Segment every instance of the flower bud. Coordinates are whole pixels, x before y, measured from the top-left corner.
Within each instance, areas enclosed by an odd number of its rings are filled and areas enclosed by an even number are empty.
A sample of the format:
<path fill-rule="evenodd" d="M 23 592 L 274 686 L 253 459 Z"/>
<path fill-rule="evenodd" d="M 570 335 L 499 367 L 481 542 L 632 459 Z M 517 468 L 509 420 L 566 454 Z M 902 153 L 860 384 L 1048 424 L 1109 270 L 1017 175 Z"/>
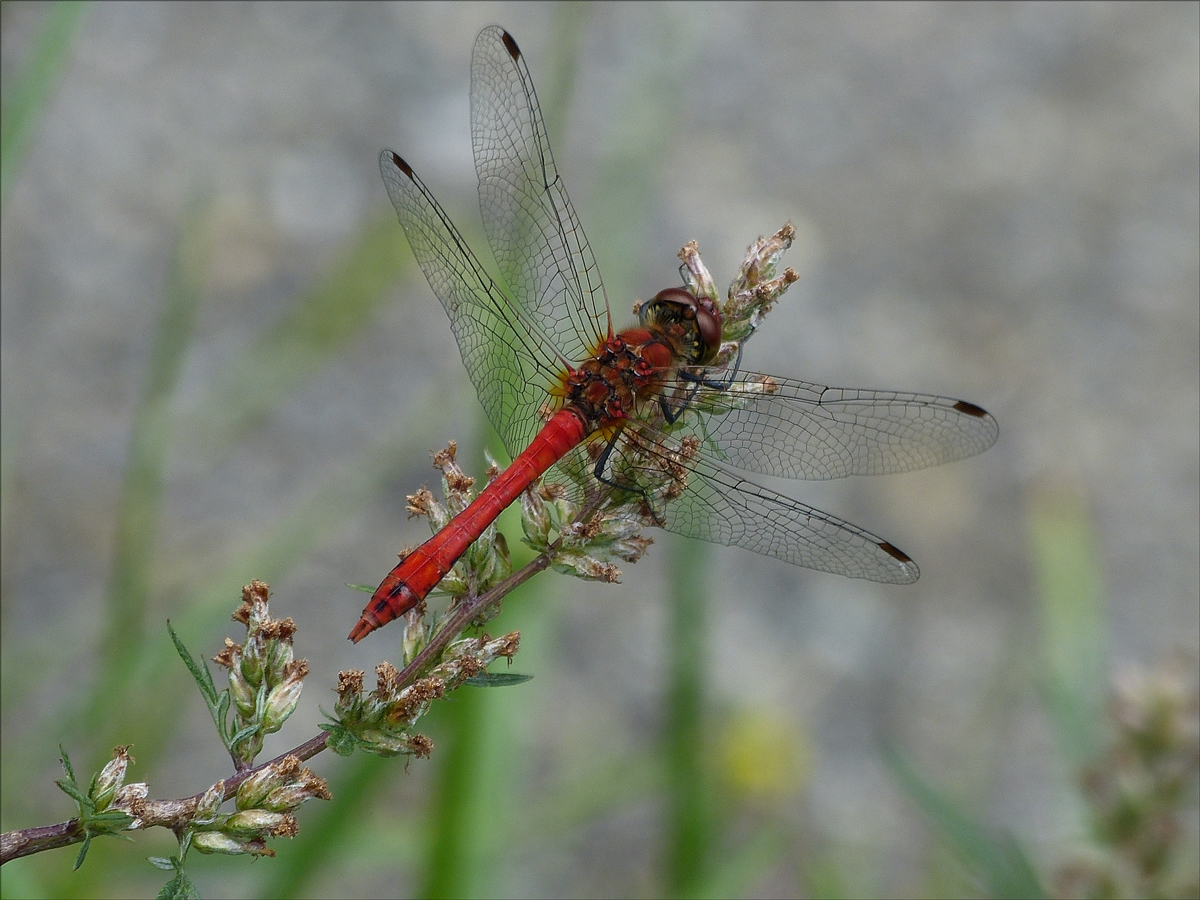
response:
<path fill-rule="evenodd" d="M 256 688 L 263 681 L 264 669 L 264 661 L 266 654 L 266 642 L 260 628 L 249 633 L 242 652 L 240 671 L 247 683 Z"/>
<path fill-rule="evenodd" d="M 291 642 L 280 639 L 268 641 L 264 671 L 264 677 L 270 687 L 274 687 L 283 681 L 286 676 L 286 667 L 294 661 L 294 650 Z"/>
<path fill-rule="evenodd" d="M 555 555 L 552 566 L 556 571 L 585 579 L 612 583 L 616 582 L 620 575 L 620 570 L 614 565 L 606 563 L 586 554 L 577 552 L 561 552 Z"/>
<path fill-rule="evenodd" d="M 481 652 L 481 660 L 486 664 L 498 657 L 504 657 L 510 659 L 515 655 L 519 647 L 520 633 L 514 631 L 503 636 L 486 642 Z"/>
<path fill-rule="evenodd" d="M 428 634 L 423 617 L 412 610 L 404 615 L 405 625 L 402 640 L 402 658 L 405 666 L 412 662 L 428 642 Z"/>
<path fill-rule="evenodd" d="M 250 775 L 238 788 L 236 795 L 236 808 L 241 810 L 259 807 L 270 792 L 283 783 L 284 779 L 276 767 L 272 765 L 268 765 Z"/>
<path fill-rule="evenodd" d="M 262 720 L 263 730 L 267 733 L 272 733 L 278 731 L 286 720 L 295 710 L 303 687 L 302 676 L 290 678 L 279 685 L 270 692 L 267 699 Z"/>
<path fill-rule="evenodd" d="M 274 789 L 262 804 L 263 808 L 274 811 L 283 812 L 291 811 L 309 799 L 315 798 L 327 800 L 332 797 L 325 780 L 313 775 L 308 769 L 308 776 L 299 781 Z"/>
<path fill-rule="evenodd" d="M 233 619 L 247 625 L 248 630 L 255 630 L 269 618 L 268 598 L 270 589 L 266 583 L 256 580 L 249 585 L 244 586 L 242 594 L 243 605 L 234 613 Z"/>
<path fill-rule="evenodd" d="M 536 549 L 544 548 L 549 539 L 550 527 L 550 515 L 547 509 L 546 501 L 540 495 L 536 485 L 532 485 L 518 497 L 521 514 L 521 523 L 526 542 Z"/>
<path fill-rule="evenodd" d="M 198 802 L 195 810 L 191 817 L 191 822 L 196 825 L 203 825 L 212 823 L 216 819 L 219 808 L 224 801 L 224 782 L 222 779 L 210 787 Z"/>
<path fill-rule="evenodd" d="M 614 556 L 627 562 L 633 563 L 642 558 L 649 546 L 653 543 L 653 539 L 638 535 L 633 536 L 616 541 L 612 544 L 610 551 Z"/>
<path fill-rule="evenodd" d="M 133 761 L 128 752 L 128 746 L 116 746 L 113 752 L 113 758 L 106 764 L 98 775 L 89 793 L 95 804 L 96 811 L 102 811 L 108 808 L 117 792 L 122 785 L 129 763 Z"/>
<path fill-rule="evenodd" d="M 113 805 L 128 808 L 129 804 L 136 800 L 140 800 L 145 799 L 148 795 L 148 783 L 130 783 L 119 789 L 113 801 Z"/>
<path fill-rule="evenodd" d="M 351 724 L 360 719 L 363 711 L 363 700 L 362 693 L 365 673 L 361 670 L 339 671 L 337 691 L 338 697 L 334 709 L 337 719 L 345 724 Z"/>
<path fill-rule="evenodd" d="M 256 691 L 247 681 L 243 675 L 240 667 L 233 667 L 229 674 L 230 696 L 239 715 L 243 720 L 249 720 L 253 717 L 256 707 Z"/>
<path fill-rule="evenodd" d="M 420 734 L 411 735 L 404 733 L 396 735 L 389 735 L 375 729 L 367 729 L 359 736 L 365 745 L 364 749 L 382 756 L 411 755 L 421 758 L 427 758 L 433 750 L 433 741 Z"/>
<path fill-rule="evenodd" d="M 221 828 L 225 834 L 236 833 L 255 835 L 275 834 L 289 830 L 294 827 L 294 818 L 290 813 L 256 809 L 238 810 L 229 816 Z"/>
<path fill-rule="evenodd" d="M 191 847 L 203 854 L 217 854 L 238 855 L 247 854 L 273 856 L 274 852 L 265 848 L 265 841 L 256 838 L 245 840 L 230 836 L 218 831 L 202 831 L 193 834 L 191 841 Z"/>

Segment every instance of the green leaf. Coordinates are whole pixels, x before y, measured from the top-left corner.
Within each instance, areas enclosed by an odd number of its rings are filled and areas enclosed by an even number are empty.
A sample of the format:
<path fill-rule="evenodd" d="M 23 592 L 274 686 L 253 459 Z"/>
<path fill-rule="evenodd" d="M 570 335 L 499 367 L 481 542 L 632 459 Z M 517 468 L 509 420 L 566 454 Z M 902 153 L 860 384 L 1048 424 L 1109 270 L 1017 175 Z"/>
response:
<path fill-rule="evenodd" d="M 91 835 L 86 833 L 79 852 L 76 858 L 73 866 L 73 870 L 78 870 L 83 863 L 90 845 L 91 839 Z"/>
<path fill-rule="evenodd" d="M 152 857 L 147 858 L 150 864 L 161 870 L 172 871 L 176 869 L 175 863 L 172 858 L 164 857 Z"/>
<path fill-rule="evenodd" d="M 6 202 L 11 188 L 21 168 L 37 125 L 53 97 L 54 88 L 65 66 L 86 5 L 80 2 L 65 2 L 51 5 L 47 8 L 35 49 L 22 71 L 16 72 L 13 89 L 6 92 L 6 101 L 3 113 L 3 126 L 0 130 L 0 207 Z"/>
<path fill-rule="evenodd" d="M 318 727 L 329 734 L 326 745 L 331 751 L 340 756 L 347 757 L 352 755 L 359 742 L 345 727 L 336 724 L 322 723 Z"/>
<path fill-rule="evenodd" d="M 54 782 L 58 787 L 66 793 L 80 805 L 81 815 L 91 810 L 93 805 L 91 799 L 79 789 L 73 779 L 59 779 Z"/>
<path fill-rule="evenodd" d="M 1072 764 L 1080 766 L 1095 758 L 1103 747 L 1102 727 L 1108 667 L 1109 623 L 1108 604 L 1103 581 L 1103 568 L 1093 517 L 1083 497 L 1067 487 L 1051 485 L 1035 489 L 1028 503 L 1028 525 L 1035 569 L 1043 657 L 1042 692 L 1059 740 Z"/>
<path fill-rule="evenodd" d="M 168 620 L 167 626 L 170 636 L 181 658 L 191 673 L 200 691 L 210 706 L 210 710 L 216 706 L 218 699 L 214 683 L 206 662 L 201 659 L 198 665 Z"/>
<path fill-rule="evenodd" d="M 923 779 L 903 755 L 894 749 L 886 748 L 885 758 L 893 775 L 907 794 L 917 803 L 951 848 L 968 869 L 984 886 L 989 896 L 1025 900 L 1036 900 L 1047 895 L 1032 865 L 1013 837 L 1005 832 L 995 836 L 971 817 L 957 804 Z"/>
<path fill-rule="evenodd" d="M 354 590 L 369 594 L 373 594 L 377 588 L 366 585 L 352 584 L 346 584 L 345 586 Z"/>
<path fill-rule="evenodd" d="M 192 898 L 199 898 L 199 894 L 190 879 L 181 868 L 176 868 L 177 876 L 165 884 L 157 896 L 157 900 L 192 900 Z"/>
<path fill-rule="evenodd" d="M 112 833 L 123 830 L 133 823 L 133 817 L 127 813 L 119 810 L 110 810 L 87 817 L 87 823 L 92 834 L 107 833 Z"/>
<path fill-rule="evenodd" d="M 60 745 L 60 762 L 69 779 L 73 784 L 76 780 L 76 778 L 68 756 L 64 748 Z"/>
<path fill-rule="evenodd" d="M 235 745 L 257 733 L 262 726 L 258 723 L 251 723 L 236 732 L 230 740 L 230 745 Z"/>
<path fill-rule="evenodd" d="M 532 675 L 513 673 L 495 673 L 485 672 L 479 675 L 468 678 L 462 683 L 476 687 L 506 687 L 524 683 L 533 679 Z"/>
<path fill-rule="evenodd" d="M 210 710 L 213 714 L 221 738 L 227 749 L 232 745 L 228 738 L 228 712 L 231 702 L 231 695 L 229 689 L 224 689 L 218 696 L 215 710 L 210 704 Z"/>

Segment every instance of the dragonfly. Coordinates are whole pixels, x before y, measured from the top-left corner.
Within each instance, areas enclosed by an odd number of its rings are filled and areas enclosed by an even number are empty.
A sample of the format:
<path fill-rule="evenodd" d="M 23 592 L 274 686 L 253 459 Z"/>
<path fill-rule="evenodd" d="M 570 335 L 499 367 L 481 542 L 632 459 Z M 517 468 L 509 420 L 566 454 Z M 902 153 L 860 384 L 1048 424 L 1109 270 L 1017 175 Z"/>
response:
<path fill-rule="evenodd" d="M 514 461 L 444 528 L 404 558 L 380 583 L 348 638 L 355 642 L 420 604 L 496 517 L 547 471 L 570 499 L 592 510 L 622 503 L 637 504 L 645 521 L 682 535 L 746 549 L 810 569 L 886 583 L 911 584 L 920 576 L 915 562 L 895 545 L 861 528 L 748 480 L 747 473 L 808 480 L 906 472 L 979 454 L 998 437 L 998 422 L 982 408 L 966 401 L 920 393 L 837 388 L 742 370 L 740 347 L 723 346 L 723 312 L 713 298 L 684 287 L 668 287 L 638 307 L 638 324 L 616 331 L 597 264 L 557 169 L 527 63 L 511 34 L 494 25 L 477 35 L 471 63 L 471 132 L 484 230 L 504 286 L 493 280 L 411 166 L 390 149 L 379 156 L 382 179 L 416 259 L 445 310 L 478 399 Z"/>

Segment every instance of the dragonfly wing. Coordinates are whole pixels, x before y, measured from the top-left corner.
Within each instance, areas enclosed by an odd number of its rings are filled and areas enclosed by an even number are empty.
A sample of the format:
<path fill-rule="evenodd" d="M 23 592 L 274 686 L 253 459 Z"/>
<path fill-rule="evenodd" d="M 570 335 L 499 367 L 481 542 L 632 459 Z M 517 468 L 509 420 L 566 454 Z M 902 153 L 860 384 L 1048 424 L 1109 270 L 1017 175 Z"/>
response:
<path fill-rule="evenodd" d="M 669 428 L 673 442 L 681 439 L 680 430 L 694 434 L 700 443 L 699 452 L 714 462 L 754 473 L 809 480 L 908 472 L 972 456 L 989 448 L 998 437 L 998 423 L 989 413 L 967 402 L 928 394 L 829 387 L 813 383 L 743 372 L 724 390 L 703 386 L 692 398 L 679 426 Z"/>
<path fill-rule="evenodd" d="M 523 311 L 489 277 L 447 215 L 405 161 L 387 149 L 380 156 L 380 168 L 387 191 L 419 265 L 447 313 L 466 368 L 486 413 L 513 457 L 522 450 L 541 422 L 539 415 L 560 366 L 552 344 L 534 322 L 522 321 Z"/>
<path fill-rule="evenodd" d="M 729 546 L 736 546 L 811 569 L 884 583 L 905 584 L 917 581 L 920 572 L 914 562 L 888 542 L 844 520 L 753 483 L 701 460 L 691 467 L 688 487 L 678 499 L 666 505 L 663 525 L 669 531 Z"/>
<path fill-rule="evenodd" d="M 610 333 L 610 317 L 598 267 L 554 162 L 537 96 L 525 61 L 512 37 L 498 26 L 485 27 L 476 40 L 472 59 L 471 123 L 482 216 L 488 239 L 504 282 L 531 318 L 542 326 L 569 361 L 578 361 L 592 354 L 597 339 Z"/>
<path fill-rule="evenodd" d="M 617 483 L 640 486 L 644 491 L 650 517 L 668 531 L 724 545 L 739 547 L 806 568 L 884 583 L 905 584 L 918 580 L 920 570 L 908 556 L 885 540 L 846 521 L 761 486 L 695 452 L 695 442 L 672 446 L 661 443 L 661 437 L 632 426 L 626 428 L 614 453 L 610 474 Z M 627 501 L 631 494 L 622 492 Z"/>

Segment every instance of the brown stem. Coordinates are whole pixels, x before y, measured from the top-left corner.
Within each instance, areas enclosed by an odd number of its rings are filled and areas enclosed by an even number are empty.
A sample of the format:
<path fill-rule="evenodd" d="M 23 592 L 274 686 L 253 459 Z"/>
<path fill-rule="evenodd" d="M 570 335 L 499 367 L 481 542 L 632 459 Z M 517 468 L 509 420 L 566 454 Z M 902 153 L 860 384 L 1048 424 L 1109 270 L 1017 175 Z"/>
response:
<path fill-rule="evenodd" d="M 401 673 L 401 684 L 406 683 L 439 659 L 446 646 L 456 637 L 485 609 L 550 564 L 550 553 L 544 553 L 484 594 L 463 601 L 429 643 Z M 11 831 L 0 834 L 0 865 L 19 858 L 81 842 L 86 835 L 77 818 L 58 824 Z M 188 797 L 174 800 L 135 800 L 128 808 L 115 804 L 111 808 L 127 812 L 136 819 L 136 825 L 125 830 L 137 830 L 158 826 L 178 831 L 186 826 L 194 814 L 196 806 L 207 790 Z M 255 773 L 292 755 L 305 762 L 325 749 L 328 735 L 322 732 L 274 759 L 238 773 L 224 782 L 224 800 L 232 798 L 243 781 Z"/>
<path fill-rule="evenodd" d="M 481 612 L 551 564 L 551 552 L 545 552 L 484 594 L 466 599 L 457 606 L 451 615 L 430 641 L 400 673 L 399 684 L 405 685 L 415 680 L 416 676 L 438 660 L 445 649 Z"/>

